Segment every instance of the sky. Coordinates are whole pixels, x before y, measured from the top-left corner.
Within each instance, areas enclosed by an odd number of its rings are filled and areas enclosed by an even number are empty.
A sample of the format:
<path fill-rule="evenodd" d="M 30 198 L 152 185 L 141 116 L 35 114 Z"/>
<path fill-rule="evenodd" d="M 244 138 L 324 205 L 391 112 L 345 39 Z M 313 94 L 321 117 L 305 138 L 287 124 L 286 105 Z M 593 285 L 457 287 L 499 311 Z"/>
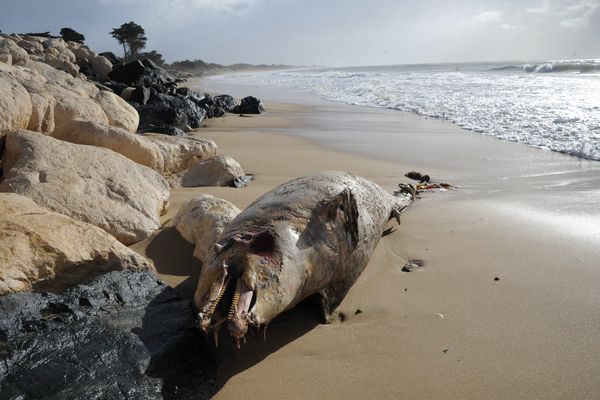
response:
<path fill-rule="evenodd" d="M 1 0 L 0 29 L 3 33 L 51 31 L 57 35 L 62 27 L 70 27 L 84 34 L 87 43 L 98 51 L 113 51 L 120 56 L 122 49 L 108 32 L 128 21 L 134 21 L 145 29 L 148 40 L 146 50 L 157 50 L 170 62 L 183 59 L 197 59 L 224 64 L 242 62 L 253 63 L 301 65 L 354 66 L 447 62 L 530 60 L 579 58 L 600 58 L 600 0 L 415 0 L 411 1 L 399 0 Z"/>

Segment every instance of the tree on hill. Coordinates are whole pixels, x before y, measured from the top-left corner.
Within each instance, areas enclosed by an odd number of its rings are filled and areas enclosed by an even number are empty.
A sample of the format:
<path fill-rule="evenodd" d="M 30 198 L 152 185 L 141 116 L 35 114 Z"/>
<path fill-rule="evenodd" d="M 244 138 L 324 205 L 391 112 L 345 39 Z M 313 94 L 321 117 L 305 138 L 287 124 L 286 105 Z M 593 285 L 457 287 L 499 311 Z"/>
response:
<path fill-rule="evenodd" d="M 85 40 L 85 36 L 82 34 L 70 28 L 66 27 L 65 27 L 60 30 L 60 34 L 63 40 L 67 41 L 71 41 L 83 44 Z"/>
<path fill-rule="evenodd" d="M 119 27 L 113 29 L 110 33 L 123 47 L 125 60 L 129 60 L 134 59 L 139 52 L 141 50 L 145 47 L 147 39 L 145 35 L 145 30 L 139 25 L 131 21 L 123 24 Z"/>

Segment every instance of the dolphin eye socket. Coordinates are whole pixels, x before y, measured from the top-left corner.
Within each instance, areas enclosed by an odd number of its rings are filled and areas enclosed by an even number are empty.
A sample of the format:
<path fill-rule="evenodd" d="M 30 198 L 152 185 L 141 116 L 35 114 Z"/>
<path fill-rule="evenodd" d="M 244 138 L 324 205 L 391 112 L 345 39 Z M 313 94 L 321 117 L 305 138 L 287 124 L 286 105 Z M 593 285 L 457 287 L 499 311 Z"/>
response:
<path fill-rule="evenodd" d="M 275 237 L 271 232 L 267 231 L 263 231 L 254 237 L 253 241 L 251 242 L 250 247 L 251 252 L 255 254 L 267 256 L 272 255 L 275 251 Z"/>

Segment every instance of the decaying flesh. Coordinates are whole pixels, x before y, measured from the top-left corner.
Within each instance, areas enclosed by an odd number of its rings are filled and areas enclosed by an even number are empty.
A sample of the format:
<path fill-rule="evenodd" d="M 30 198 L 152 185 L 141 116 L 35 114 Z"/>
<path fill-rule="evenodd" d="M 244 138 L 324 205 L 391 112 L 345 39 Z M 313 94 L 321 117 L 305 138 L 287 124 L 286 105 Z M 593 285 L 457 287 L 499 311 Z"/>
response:
<path fill-rule="evenodd" d="M 205 332 L 214 331 L 216 336 L 224 324 L 230 336 L 237 343 L 244 338 L 250 326 L 257 327 L 265 326 L 278 315 L 310 296 L 319 295 L 322 308 L 322 315 L 325 319 L 339 304 L 367 264 L 390 218 L 396 218 L 399 224 L 399 214 L 410 202 L 410 196 L 393 196 L 371 181 L 345 173 L 332 171 L 293 180 L 278 187 L 260 197 L 232 221 L 208 256 L 202 269 L 194 299 L 199 312 L 199 328 Z"/>

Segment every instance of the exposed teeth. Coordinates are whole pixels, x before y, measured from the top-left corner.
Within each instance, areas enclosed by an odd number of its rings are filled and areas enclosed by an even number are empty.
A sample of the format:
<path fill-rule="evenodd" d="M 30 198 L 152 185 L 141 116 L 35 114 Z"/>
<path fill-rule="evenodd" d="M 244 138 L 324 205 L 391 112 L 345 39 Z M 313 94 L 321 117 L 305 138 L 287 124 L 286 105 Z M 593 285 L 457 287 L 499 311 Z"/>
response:
<path fill-rule="evenodd" d="M 214 312 L 216 308 L 223 296 L 225 292 L 231 278 L 232 277 L 228 277 L 220 289 L 220 291 L 217 297 L 213 303 L 211 305 L 209 310 L 207 314 L 210 318 Z"/>
<path fill-rule="evenodd" d="M 236 286 L 234 295 L 232 301 L 228 316 L 228 321 L 232 321 L 231 320 L 235 314 L 240 297 L 241 286 L 241 282 L 242 281 L 238 280 Z"/>

